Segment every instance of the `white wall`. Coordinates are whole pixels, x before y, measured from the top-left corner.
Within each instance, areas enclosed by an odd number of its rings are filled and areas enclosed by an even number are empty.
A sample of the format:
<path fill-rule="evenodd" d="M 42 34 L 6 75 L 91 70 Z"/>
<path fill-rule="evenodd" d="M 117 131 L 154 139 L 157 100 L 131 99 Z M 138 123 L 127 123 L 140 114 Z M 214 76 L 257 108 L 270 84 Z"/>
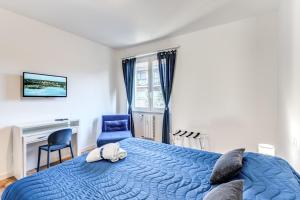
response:
<path fill-rule="evenodd" d="M 281 2 L 279 15 L 280 27 L 279 63 L 279 107 L 278 120 L 279 124 L 278 139 L 277 143 L 279 155 L 284 157 L 300 172 L 300 161 L 299 157 L 300 153 L 300 0 L 285 0 Z"/>
<path fill-rule="evenodd" d="M 245 146 L 248 151 L 257 151 L 257 143 L 264 143 L 275 144 L 277 104 L 277 73 L 276 69 L 277 25 L 277 13 L 273 12 L 265 15 L 254 17 L 210 28 L 187 34 L 118 51 L 117 55 L 119 64 L 117 69 L 119 73 L 118 111 L 126 113 L 126 98 L 121 69 L 121 58 L 127 56 L 156 51 L 154 50 L 180 45 L 177 60 L 172 98 L 172 120 L 173 130 L 179 129 L 196 130 L 206 130 L 210 137 L 211 151 L 224 152 L 236 147 Z"/>
<path fill-rule="evenodd" d="M 48 120 L 61 117 L 77 118 L 81 120 L 81 126 L 80 145 L 82 148 L 95 144 L 94 121 L 97 117 L 104 113 L 110 113 L 114 112 L 115 93 L 113 81 L 112 77 L 113 51 L 109 48 L 52 27 L 1 9 L 0 10 L 0 101 L 0 179 L 10 174 L 12 167 L 12 141 L 11 126 L 18 123 Z M 23 71 L 63 75 L 68 77 L 68 98 L 21 98 L 21 75 Z"/>

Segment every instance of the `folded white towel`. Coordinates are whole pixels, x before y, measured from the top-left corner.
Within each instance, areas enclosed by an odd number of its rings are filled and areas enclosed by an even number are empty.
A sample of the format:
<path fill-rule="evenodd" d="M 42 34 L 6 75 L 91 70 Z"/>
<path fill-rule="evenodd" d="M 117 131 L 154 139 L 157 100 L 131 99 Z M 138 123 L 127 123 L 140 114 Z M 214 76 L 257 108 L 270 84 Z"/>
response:
<path fill-rule="evenodd" d="M 127 152 L 121 148 L 120 147 L 119 143 L 110 143 L 95 149 L 90 152 L 86 158 L 86 161 L 89 162 L 93 162 L 98 161 L 104 159 L 109 160 L 112 162 L 116 162 L 121 159 L 123 159 L 127 156 Z"/>
<path fill-rule="evenodd" d="M 118 155 L 119 151 L 120 145 L 119 143 L 110 143 L 105 145 L 101 147 L 100 148 L 100 157 L 102 157 L 104 159 L 111 160 L 111 162 L 115 162 L 119 160 L 119 153 Z"/>
<path fill-rule="evenodd" d="M 119 148 L 119 156 L 118 156 L 120 160 L 125 158 L 126 156 L 127 158 L 127 151 L 123 150 L 125 149 Z"/>

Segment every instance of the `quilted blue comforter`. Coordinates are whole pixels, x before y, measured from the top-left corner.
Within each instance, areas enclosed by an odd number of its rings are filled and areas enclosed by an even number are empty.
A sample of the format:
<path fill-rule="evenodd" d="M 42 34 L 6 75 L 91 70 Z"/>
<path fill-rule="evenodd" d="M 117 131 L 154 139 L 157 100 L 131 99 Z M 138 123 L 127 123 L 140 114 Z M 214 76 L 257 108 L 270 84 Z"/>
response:
<path fill-rule="evenodd" d="M 89 199 L 93 200 L 100 199 L 109 200 L 113 199 L 117 200 L 126 199 L 156 199 L 167 200 L 202 199 L 208 191 L 212 189 L 209 180 L 213 167 L 220 154 L 178 147 L 134 138 L 121 141 L 121 147 L 128 151 L 128 157 L 116 163 L 111 163 L 107 161 L 101 161 L 93 163 L 86 163 L 85 160 L 86 155 L 79 157 L 36 174 L 22 179 L 16 182 L 7 188 L 2 196 L 2 200 L 42 200 L 47 199 L 51 200 L 62 199 L 68 200 L 83 199 L 81 200 Z M 300 180 L 299 176 L 290 166 L 287 162 L 279 158 L 266 156 L 253 153 L 245 153 L 244 158 L 244 167 L 235 179 L 244 179 L 244 200 L 293 200 L 300 199 Z"/>

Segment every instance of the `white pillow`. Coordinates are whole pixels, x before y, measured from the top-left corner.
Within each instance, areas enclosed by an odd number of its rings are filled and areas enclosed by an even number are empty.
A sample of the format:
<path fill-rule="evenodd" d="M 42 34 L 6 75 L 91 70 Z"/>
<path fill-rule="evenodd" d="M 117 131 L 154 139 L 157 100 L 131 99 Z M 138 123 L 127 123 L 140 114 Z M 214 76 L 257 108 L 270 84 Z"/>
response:
<path fill-rule="evenodd" d="M 100 156 L 100 148 L 97 148 L 88 153 L 87 158 L 86 156 L 86 161 L 89 162 L 93 162 L 98 161 L 102 159 Z"/>

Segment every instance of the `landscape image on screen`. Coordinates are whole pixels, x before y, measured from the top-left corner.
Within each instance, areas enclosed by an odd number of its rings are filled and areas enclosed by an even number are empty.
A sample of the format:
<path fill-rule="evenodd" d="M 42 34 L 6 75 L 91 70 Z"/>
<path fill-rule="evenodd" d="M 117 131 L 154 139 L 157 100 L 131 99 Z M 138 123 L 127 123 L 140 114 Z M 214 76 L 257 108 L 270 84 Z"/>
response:
<path fill-rule="evenodd" d="M 24 73 L 24 78 L 23 82 L 24 86 L 24 96 L 28 96 L 39 97 L 39 96 L 44 97 L 50 96 L 55 97 L 66 97 L 67 95 L 67 81 L 66 77 L 61 77 L 45 75 L 26 73 Z"/>

